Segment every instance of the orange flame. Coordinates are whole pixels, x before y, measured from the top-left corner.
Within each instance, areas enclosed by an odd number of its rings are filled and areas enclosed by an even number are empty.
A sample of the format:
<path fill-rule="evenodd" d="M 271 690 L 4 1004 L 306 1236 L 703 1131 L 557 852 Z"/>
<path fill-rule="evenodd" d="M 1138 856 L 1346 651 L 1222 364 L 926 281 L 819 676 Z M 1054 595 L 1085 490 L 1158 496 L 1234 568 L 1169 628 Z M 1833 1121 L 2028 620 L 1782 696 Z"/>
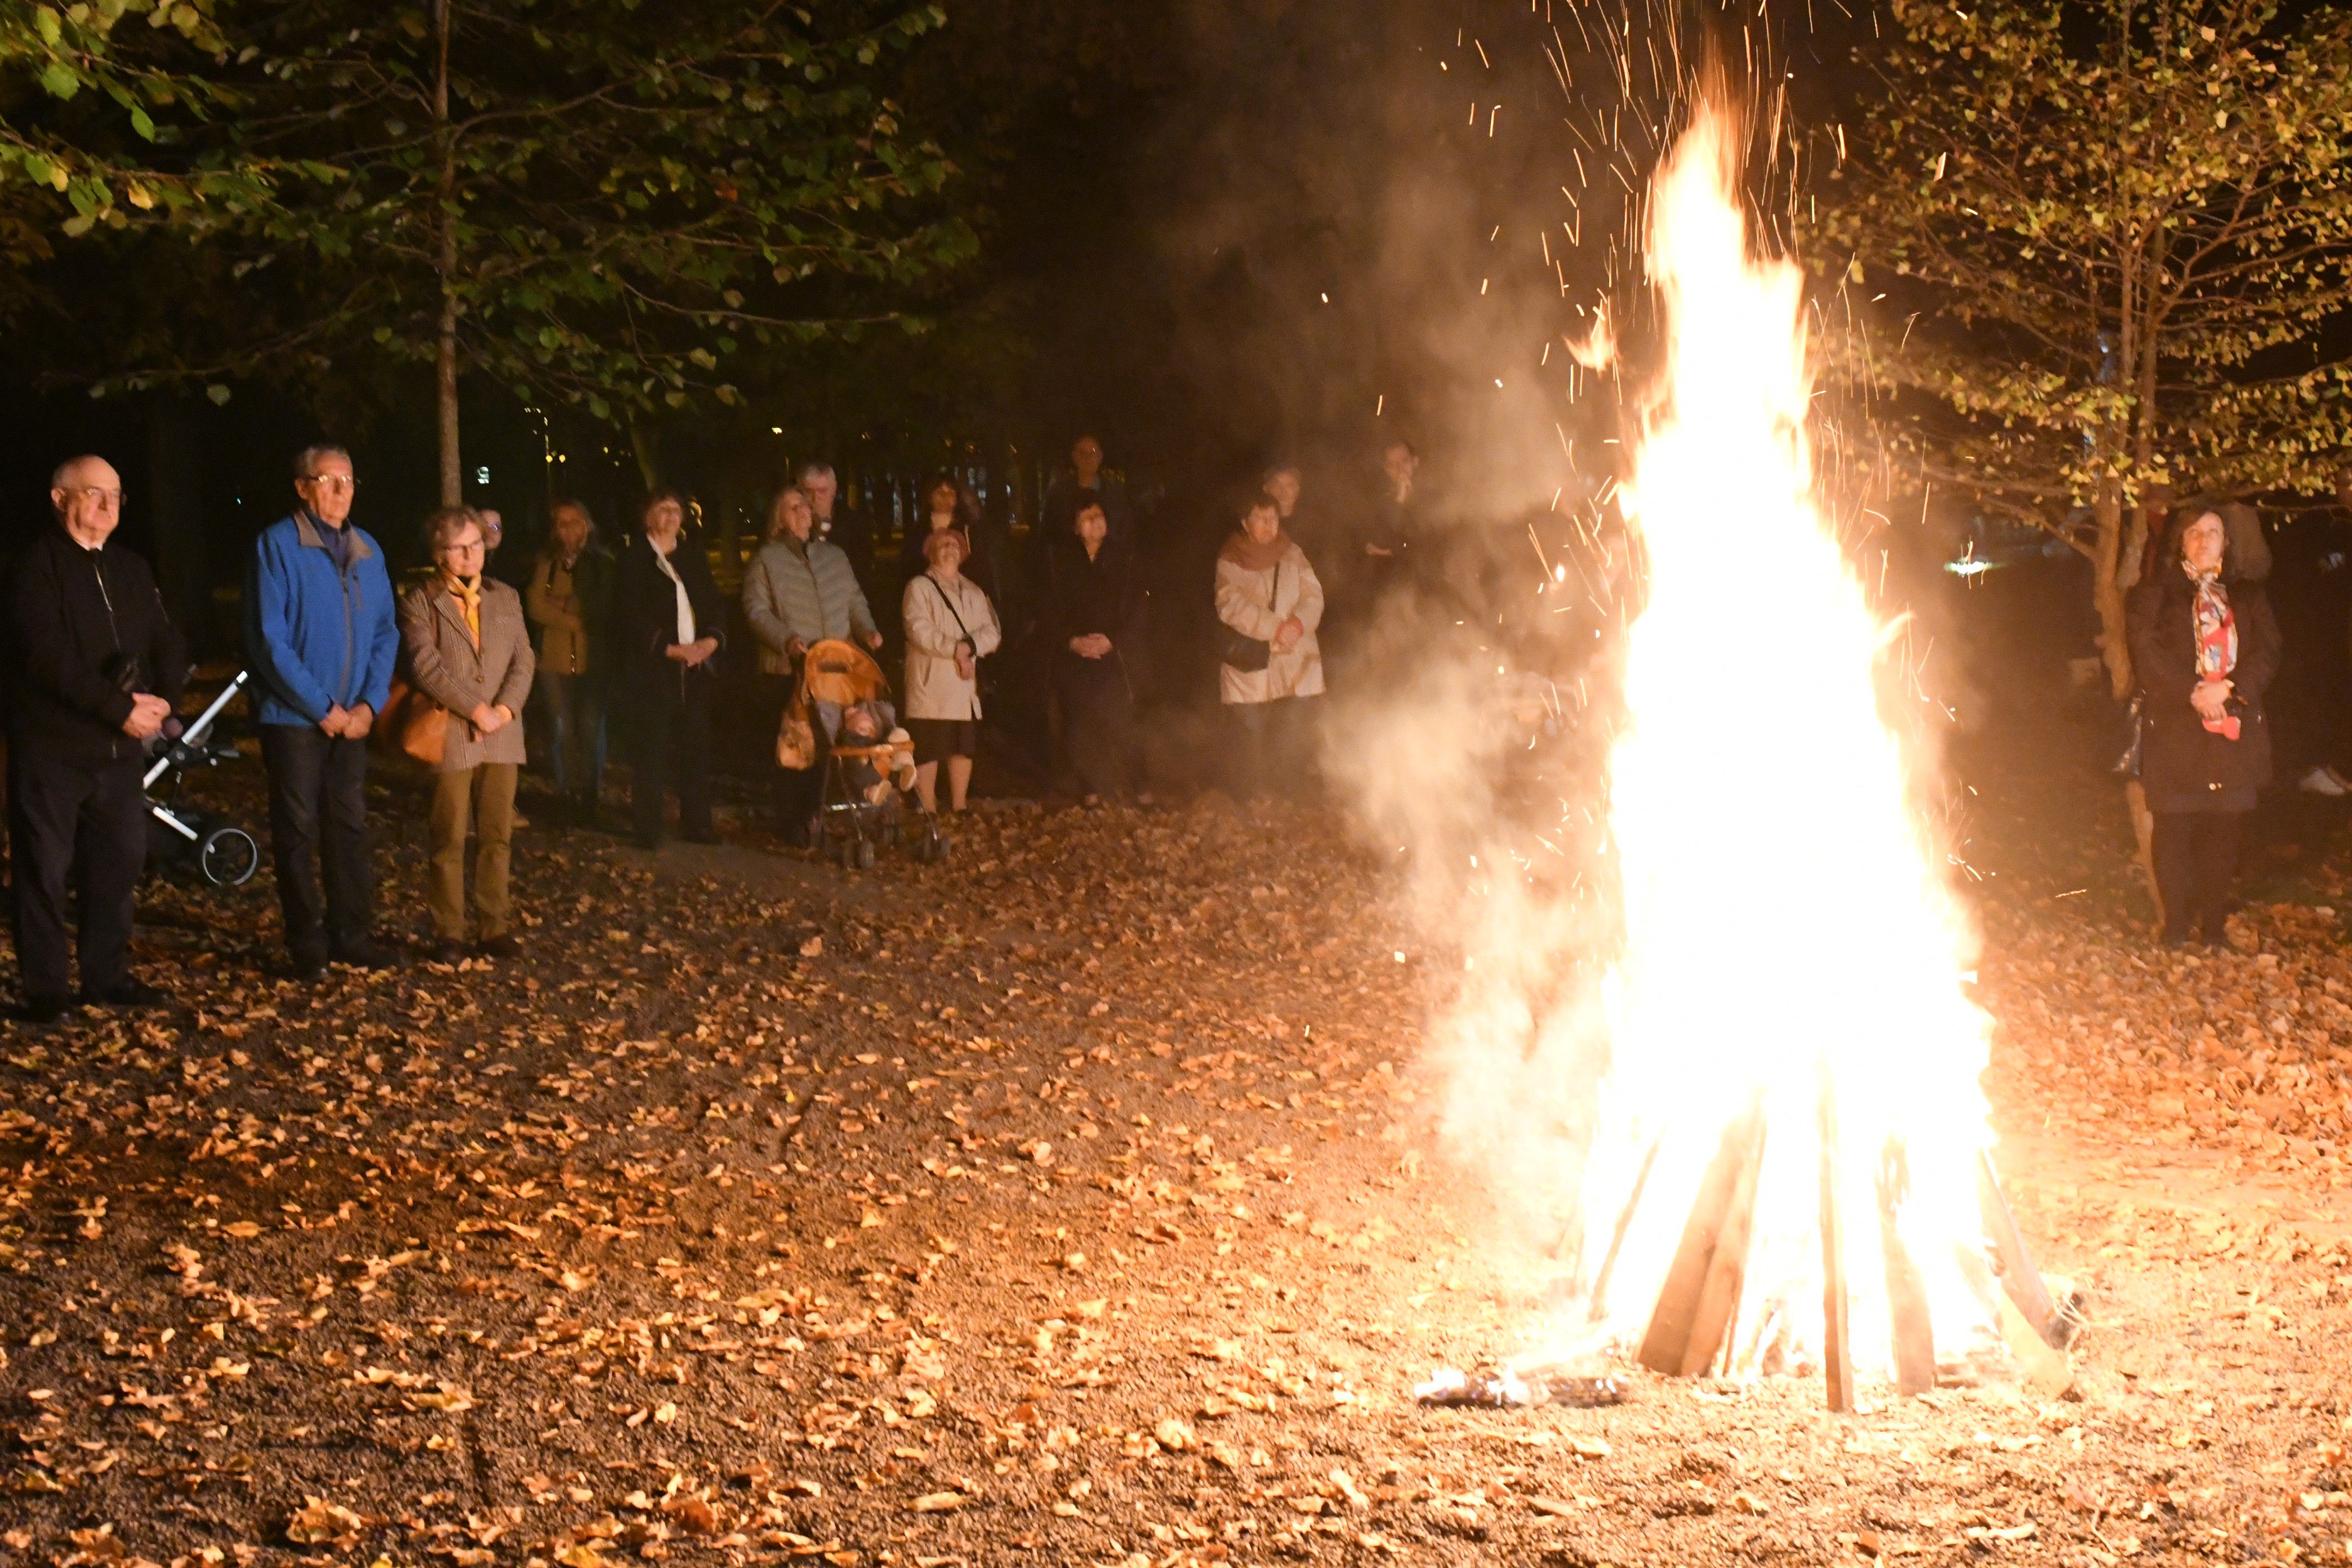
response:
<path fill-rule="evenodd" d="M 1705 1169 L 1726 1126 L 1760 1096 L 1767 1124 L 1746 1282 L 1727 1358 L 1735 1371 L 1818 1352 L 1822 1325 L 1818 1085 L 1834 1083 L 1856 1366 L 1889 1364 L 1876 1173 L 1890 1141 L 1906 1152 L 1911 1182 L 1896 1222 L 1926 1279 L 1938 1352 L 1957 1351 L 1987 1315 L 1962 1276 L 1954 1249 L 1980 1242 L 1974 1161 L 1990 1140 L 1982 1088 L 1989 1024 L 1960 989 L 1968 937 L 1907 799 L 1902 751 L 1880 718 L 1875 680 L 1886 636 L 1817 505 L 1806 425 L 1811 391 L 1799 268 L 1756 253 L 1738 195 L 1738 141 L 1727 113 L 1702 109 L 1655 181 L 1646 252 L 1667 313 L 1669 371 L 1620 505 L 1644 537 L 1650 595 L 1626 649 L 1627 729 L 1612 757 L 1612 818 L 1624 883 L 1627 947 L 1612 994 L 1612 1060 L 1582 1195 L 1591 1270 L 1654 1144 L 1657 1152 L 1606 1293 L 1609 1328 L 1638 1333 L 1656 1297 Z"/>

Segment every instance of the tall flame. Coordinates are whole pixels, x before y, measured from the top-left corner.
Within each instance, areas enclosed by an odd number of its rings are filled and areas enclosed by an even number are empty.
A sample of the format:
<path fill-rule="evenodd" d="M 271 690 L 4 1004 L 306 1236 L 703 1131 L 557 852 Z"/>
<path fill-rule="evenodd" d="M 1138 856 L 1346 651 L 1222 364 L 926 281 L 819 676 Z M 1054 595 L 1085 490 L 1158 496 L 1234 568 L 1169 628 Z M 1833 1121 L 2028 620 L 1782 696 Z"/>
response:
<path fill-rule="evenodd" d="M 1906 1154 L 1911 1183 L 1896 1223 L 1925 1276 L 1938 1350 L 1954 1351 L 1986 1317 L 1954 1254 L 1980 1239 L 1975 1161 L 1990 1139 L 1982 1089 L 1989 1023 L 1961 992 L 1965 931 L 1906 797 L 1902 752 L 1879 713 L 1876 678 L 1887 636 L 1817 506 L 1806 425 L 1811 393 L 1799 268 L 1756 254 L 1738 194 L 1739 142 L 1727 113 L 1700 110 L 1655 181 L 1646 251 L 1666 310 L 1669 375 L 1646 426 L 1624 509 L 1647 547 L 1650 593 L 1626 649 L 1627 730 L 1612 757 L 1611 813 L 1623 878 L 1627 944 L 1613 1000 L 1612 1065 L 1584 1192 L 1589 1268 L 1648 1168 L 1606 1295 L 1611 1326 L 1636 1330 L 1652 1307 L 1722 1131 L 1760 1097 L 1766 1127 L 1744 1298 L 1729 1342 L 1733 1366 L 1818 1349 L 1822 1319 L 1819 1103 L 1823 1081 L 1833 1084 L 1857 1365 L 1887 1364 L 1877 1172 L 1890 1141 Z"/>

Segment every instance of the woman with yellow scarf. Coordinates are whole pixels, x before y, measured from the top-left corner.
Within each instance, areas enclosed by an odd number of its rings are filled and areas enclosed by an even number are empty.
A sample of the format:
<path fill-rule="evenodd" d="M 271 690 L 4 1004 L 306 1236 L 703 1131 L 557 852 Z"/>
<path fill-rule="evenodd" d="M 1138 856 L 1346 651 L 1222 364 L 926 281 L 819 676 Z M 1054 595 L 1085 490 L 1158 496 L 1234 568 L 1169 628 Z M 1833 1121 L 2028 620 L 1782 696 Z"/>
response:
<path fill-rule="evenodd" d="M 475 864 L 476 952 L 489 957 L 511 957 L 518 949 L 510 933 L 509 854 L 518 774 L 526 758 L 524 727 L 518 721 L 531 686 L 535 665 L 520 597 L 513 587 L 483 575 L 486 552 L 480 516 L 470 508 L 436 510 L 426 522 L 426 541 L 436 572 L 404 595 L 399 615 L 404 652 L 414 688 L 448 710 L 449 721 L 431 810 L 428 903 L 436 929 L 434 959 L 453 963 L 466 955 L 465 869 L 469 818 L 478 845 Z"/>

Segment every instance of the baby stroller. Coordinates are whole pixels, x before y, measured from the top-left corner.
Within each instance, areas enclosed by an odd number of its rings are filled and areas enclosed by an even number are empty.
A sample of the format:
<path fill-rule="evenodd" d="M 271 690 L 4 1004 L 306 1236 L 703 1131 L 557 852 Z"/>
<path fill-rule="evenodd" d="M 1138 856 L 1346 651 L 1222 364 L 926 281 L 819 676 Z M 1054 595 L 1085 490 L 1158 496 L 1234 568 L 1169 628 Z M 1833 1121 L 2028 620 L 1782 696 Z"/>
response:
<path fill-rule="evenodd" d="M 142 782 L 149 814 L 149 864 L 160 867 L 192 866 L 210 886 L 223 889 L 245 885 L 257 872 L 259 861 L 258 845 L 250 832 L 174 799 L 186 772 L 195 765 L 214 766 L 240 755 L 235 745 L 209 745 L 208 739 L 222 712 L 250 681 L 250 672 L 241 670 L 194 721 L 158 739 Z"/>
<path fill-rule="evenodd" d="M 783 713 L 777 743 L 778 763 L 787 768 L 804 768 L 815 763 L 815 728 L 822 724 L 828 739 L 814 837 L 816 847 L 837 858 L 845 868 L 871 868 L 880 843 L 903 844 L 907 837 L 902 795 L 912 776 L 912 749 L 887 703 L 888 685 L 878 665 L 863 650 L 845 640 L 826 639 L 809 647 L 792 698 Z M 927 863 L 947 858 L 950 843 L 927 814 L 915 841 L 918 858 Z M 844 731 L 845 714 L 857 708 L 882 716 L 876 736 L 863 740 Z"/>

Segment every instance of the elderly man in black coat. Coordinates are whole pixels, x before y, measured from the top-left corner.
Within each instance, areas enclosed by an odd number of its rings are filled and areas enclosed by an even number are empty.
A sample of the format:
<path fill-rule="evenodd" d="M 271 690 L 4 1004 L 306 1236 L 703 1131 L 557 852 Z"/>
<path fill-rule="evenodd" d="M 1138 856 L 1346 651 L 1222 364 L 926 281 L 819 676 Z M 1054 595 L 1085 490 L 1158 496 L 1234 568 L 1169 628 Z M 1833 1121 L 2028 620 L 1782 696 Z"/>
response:
<path fill-rule="evenodd" d="M 170 621 L 147 563 L 110 541 L 121 519 L 121 480 L 105 459 L 85 455 L 58 468 L 49 494 L 57 519 L 17 559 L 8 581 L 8 804 L 13 859 L 14 928 L 27 1020 L 46 1025 L 68 1009 L 68 881 L 79 864 L 81 1002 L 119 1006 L 152 1005 L 165 997 L 134 977 L 128 963 L 135 889 L 146 858 L 146 810 L 141 778 L 146 744 L 169 722 L 187 674 L 184 643 Z"/>

